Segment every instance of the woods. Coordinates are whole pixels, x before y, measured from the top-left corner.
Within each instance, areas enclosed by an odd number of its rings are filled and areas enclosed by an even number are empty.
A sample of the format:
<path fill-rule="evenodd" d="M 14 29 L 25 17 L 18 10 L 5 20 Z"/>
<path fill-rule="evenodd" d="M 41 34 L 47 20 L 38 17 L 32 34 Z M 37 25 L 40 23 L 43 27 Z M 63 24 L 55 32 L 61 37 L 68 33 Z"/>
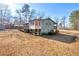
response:
<path fill-rule="evenodd" d="M 71 24 L 71 27 L 74 29 L 79 30 L 79 10 L 74 10 L 76 11 L 72 11 L 69 17 L 69 20 Z"/>
<path fill-rule="evenodd" d="M 8 22 L 9 23 L 10 22 L 11 14 L 10 10 L 8 6 L 9 5 L 0 4 L 0 24 L 5 24 L 3 23 Z"/>
<path fill-rule="evenodd" d="M 32 9 L 31 8 L 28 4 L 23 4 L 23 6 L 20 6 L 20 9 L 16 9 L 15 14 L 16 12 L 16 16 L 12 16 L 12 14 L 11 10 L 10 10 L 8 5 L 2 4 L 0 4 L 0 24 L 4 24 L 4 23 L 17 25 L 20 26 L 24 24 L 30 22 L 28 21 L 32 20 L 36 18 L 39 18 L 44 19 L 42 18 L 47 18 L 47 17 L 43 11 L 38 11 L 40 12 L 36 11 L 38 10 Z M 79 30 L 79 10 L 72 10 L 74 11 L 70 12 L 69 18 L 69 22 L 68 26 L 70 26 L 69 29 Z M 52 17 L 55 21 L 56 22 L 59 29 L 67 29 L 67 23 L 66 23 L 68 18 L 69 17 L 63 16 L 60 17 L 62 18 L 54 17 L 52 15 Z M 11 21 L 13 17 L 13 19 L 15 20 Z M 49 17 L 50 17 L 50 16 L 49 15 Z"/>

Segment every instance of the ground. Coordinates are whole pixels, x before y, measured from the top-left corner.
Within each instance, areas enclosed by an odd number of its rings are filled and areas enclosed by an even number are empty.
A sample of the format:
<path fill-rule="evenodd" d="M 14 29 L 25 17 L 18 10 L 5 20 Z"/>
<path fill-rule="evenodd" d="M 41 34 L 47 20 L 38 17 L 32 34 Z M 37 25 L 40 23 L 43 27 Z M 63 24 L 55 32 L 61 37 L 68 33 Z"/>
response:
<path fill-rule="evenodd" d="M 67 32 L 66 35 L 65 34 L 63 35 L 61 34 L 48 36 L 43 35 L 45 36 L 36 36 L 26 33 L 24 33 L 18 30 L 6 30 L 4 31 L 0 31 L 0 55 L 5 55 L 10 56 L 8 55 L 13 56 L 11 55 L 16 56 L 14 55 L 18 56 L 21 55 L 19 56 L 25 55 L 23 56 L 27 55 L 32 56 L 30 55 L 35 56 L 39 56 L 39 55 L 43 56 L 47 56 L 60 55 L 79 55 L 79 42 L 77 41 L 76 43 L 75 41 L 73 42 L 68 41 L 70 42 L 67 41 L 69 40 L 73 38 L 70 38 L 74 36 L 69 36 L 68 37 L 70 31 L 68 32 L 67 30 L 68 34 L 67 36 Z M 74 32 L 75 33 L 78 35 L 79 34 L 78 30 L 77 32 L 78 33 Z M 60 31 L 62 34 L 62 32 L 66 32 L 66 31 Z"/>

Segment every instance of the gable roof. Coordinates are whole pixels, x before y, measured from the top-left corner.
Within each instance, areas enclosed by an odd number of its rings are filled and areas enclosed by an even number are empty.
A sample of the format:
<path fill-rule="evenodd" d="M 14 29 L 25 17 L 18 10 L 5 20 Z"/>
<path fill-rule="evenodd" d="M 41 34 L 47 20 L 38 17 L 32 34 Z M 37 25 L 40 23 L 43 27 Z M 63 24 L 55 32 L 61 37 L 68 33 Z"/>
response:
<path fill-rule="evenodd" d="M 42 20 L 49 20 L 56 24 L 58 24 L 50 18 L 46 18 Z"/>
<path fill-rule="evenodd" d="M 46 19 L 35 19 L 28 21 L 31 22 L 37 20 L 42 21 L 49 20 L 56 24 L 58 24 L 56 22 L 49 18 L 44 18 Z"/>

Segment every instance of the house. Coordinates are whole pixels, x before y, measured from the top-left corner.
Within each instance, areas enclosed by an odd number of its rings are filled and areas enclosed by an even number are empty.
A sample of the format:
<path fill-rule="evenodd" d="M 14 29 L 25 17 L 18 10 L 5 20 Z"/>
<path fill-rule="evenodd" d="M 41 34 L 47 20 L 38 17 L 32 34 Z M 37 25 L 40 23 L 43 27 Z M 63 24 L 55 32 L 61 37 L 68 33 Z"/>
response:
<path fill-rule="evenodd" d="M 57 23 L 55 22 L 51 19 L 49 18 L 45 18 L 47 19 L 38 19 L 30 20 L 29 23 L 29 28 L 30 32 L 38 35 L 43 34 L 47 34 L 51 33 L 51 34 L 56 32 L 57 27 Z"/>
<path fill-rule="evenodd" d="M 22 31 L 27 32 L 29 32 L 29 23 L 25 23 L 24 25 L 23 23 L 23 27 Z"/>

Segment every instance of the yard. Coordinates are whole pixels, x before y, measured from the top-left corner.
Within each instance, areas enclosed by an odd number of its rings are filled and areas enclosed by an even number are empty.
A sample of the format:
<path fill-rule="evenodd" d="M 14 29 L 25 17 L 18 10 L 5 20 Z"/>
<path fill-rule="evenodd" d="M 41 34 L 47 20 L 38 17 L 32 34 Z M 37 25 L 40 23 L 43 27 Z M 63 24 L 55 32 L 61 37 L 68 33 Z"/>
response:
<path fill-rule="evenodd" d="M 30 55 L 35 56 L 39 56 L 40 55 L 45 56 L 49 56 L 53 55 L 51 56 L 56 55 L 79 55 L 79 42 L 78 41 L 76 42 L 72 41 L 74 42 L 69 41 L 69 40 L 74 38 L 74 37 L 68 34 L 66 33 L 69 32 L 67 33 L 71 32 L 69 31 L 70 32 L 62 31 L 64 32 L 60 31 L 60 34 L 54 35 L 48 36 L 50 35 L 45 36 L 47 35 L 40 36 L 36 36 L 26 33 L 20 32 L 22 31 L 14 30 L 6 30 L 4 31 L 0 31 L 0 55 L 5 55 L 10 56 L 8 55 L 13 56 L 11 55 L 16 56 L 14 55 L 18 56 L 16 55 L 22 55 L 20 56 L 25 55 L 23 56 L 27 55 L 32 56 Z M 77 31 L 78 32 L 74 32 L 77 33 L 77 36 L 79 32 Z M 66 32 L 65 34 L 62 33 Z"/>

